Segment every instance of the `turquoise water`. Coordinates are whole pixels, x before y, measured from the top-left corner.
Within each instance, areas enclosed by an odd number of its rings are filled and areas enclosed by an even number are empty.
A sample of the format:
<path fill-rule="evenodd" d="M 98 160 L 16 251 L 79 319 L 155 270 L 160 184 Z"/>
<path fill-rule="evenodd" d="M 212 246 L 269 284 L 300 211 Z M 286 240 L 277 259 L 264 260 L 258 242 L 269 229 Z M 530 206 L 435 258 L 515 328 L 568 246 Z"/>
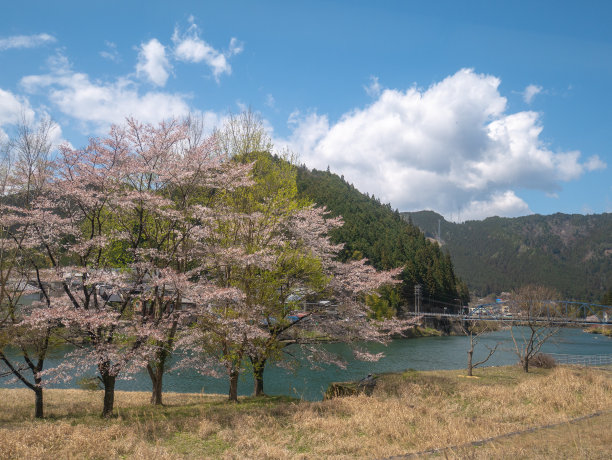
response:
<path fill-rule="evenodd" d="M 375 373 L 399 371 L 411 368 L 418 370 L 441 369 L 457 369 L 466 367 L 469 338 L 461 336 L 431 337 L 393 340 L 388 346 L 377 344 L 364 345 L 371 353 L 385 352 L 385 357 L 374 363 L 358 361 L 352 358 L 351 349 L 345 344 L 328 344 L 323 346 L 329 351 L 340 354 L 347 362 L 347 368 L 343 369 L 333 366 L 322 366 L 317 370 L 312 369 L 300 359 L 301 365 L 295 370 L 288 370 L 271 365 L 267 366 L 264 378 L 266 393 L 270 395 L 288 395 L 310 400 L 320 400 L 330 382 L 357 380 L 363 378 L 369 373 Z M 579 329 L 563 329 L 544 345 L 542 352 L 581 355 L 612 354 L 612 338 L 586 333 Z M 164 391 L 185 392 L 228 393 L 227 380 L 201 376 L 191 370 L 183 370 L 179 372 L 171 372 L 164 377 Z M 474 362 L 488 353 L 486 345 L 493 347 L 496 343 L 501 344 L 486 365 L 502 365 L 515 364 L 517 360 L 509 330 L 502 330 L 483 335 L 475 349 Z M 147 391 L 151 388 L 150 380 L 145 371 L 130 379 L 118 381 L 116 389 Z M 244 395 L 252 394 L 253 381 L 246 372 L 239 382 L 239 394 Z M 6 379 L 1 379 L 0 386 L 19 386 L 20 384 L 8 384 Z M 76 387 L 75 381 L 53 387 Z M 300 358 L 300 350 L 289 347 L 288 350 Z M 46 367 L 52 367 L 54 359 L 48 359 Z"/>

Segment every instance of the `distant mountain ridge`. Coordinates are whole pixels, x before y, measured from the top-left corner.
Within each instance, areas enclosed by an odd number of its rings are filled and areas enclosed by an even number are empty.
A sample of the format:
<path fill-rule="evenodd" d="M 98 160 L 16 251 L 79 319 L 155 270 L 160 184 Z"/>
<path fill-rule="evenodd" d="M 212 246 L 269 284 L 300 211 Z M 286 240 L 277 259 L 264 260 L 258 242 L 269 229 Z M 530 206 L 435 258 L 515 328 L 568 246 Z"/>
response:
<path fill-rule="evenodd" d="M 490 217 L 482 221 L 469 221 L 459 224 L 446 221 L 442 216 L 432 211 L 402 212 L 402 217 L 420 228 L 428 237 L 437 239 L 451 255 L 456 272 L 468 285 L 470 292 L 479 296 L 507 291 L 529 283 L 545 284 L 554 288 L 567 298 L 596 301 L 612 286 L 612 214 L 584 215 L 555 214 L 551 215 L 535 215 L 513 218 Z"/>

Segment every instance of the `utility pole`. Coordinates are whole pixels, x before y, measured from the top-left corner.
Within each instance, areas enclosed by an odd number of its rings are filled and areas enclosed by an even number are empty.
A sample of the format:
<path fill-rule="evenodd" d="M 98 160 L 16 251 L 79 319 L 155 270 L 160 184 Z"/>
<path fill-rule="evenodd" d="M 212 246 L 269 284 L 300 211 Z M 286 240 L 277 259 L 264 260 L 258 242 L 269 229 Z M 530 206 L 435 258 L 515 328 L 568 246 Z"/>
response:
<path fill-rule="evenodd" d="M 422 287 L 420 284 L 416 284 L 414 288 L 415 304 L 415 314 L 419 314 L 421 309 L 421 296 L 422 290 L 421 292 Z"/>

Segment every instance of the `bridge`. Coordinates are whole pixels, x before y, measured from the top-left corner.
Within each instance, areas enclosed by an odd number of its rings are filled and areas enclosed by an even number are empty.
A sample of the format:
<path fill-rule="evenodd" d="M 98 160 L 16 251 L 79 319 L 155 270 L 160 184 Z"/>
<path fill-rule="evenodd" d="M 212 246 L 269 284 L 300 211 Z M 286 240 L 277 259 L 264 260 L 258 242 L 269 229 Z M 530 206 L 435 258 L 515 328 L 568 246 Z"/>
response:
<path fill-rule="evenodd" d="M 481 304 L 471 308 L 463 307 L 461 312 L 446 312 L 446 307 L 441 311 L 428 311 L 405 312 L 405 316 L 446 318 L 464 321 L 473 321 L 478 320 L 511 323 L 524 323 L 528 322 L 555 325 L 612 325 L 612 306 L 595 304 L 588 302 L 557 300 L 541 301 L 541 306 L 536 315 L 527 316 L 524 312 L 513 312 L 508 310 L 506 302 L 486 304 Z"/>

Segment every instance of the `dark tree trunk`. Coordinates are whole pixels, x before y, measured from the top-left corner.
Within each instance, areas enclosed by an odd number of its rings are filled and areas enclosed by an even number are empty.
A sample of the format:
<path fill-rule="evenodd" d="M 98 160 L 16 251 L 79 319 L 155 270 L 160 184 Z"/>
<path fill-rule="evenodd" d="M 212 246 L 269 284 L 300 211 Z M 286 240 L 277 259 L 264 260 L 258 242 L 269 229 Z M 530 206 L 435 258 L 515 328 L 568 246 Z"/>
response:
<path fill-rule="evenodd" d="M 154 366 L 148 363 L 147 370 L 152 382 L 152 393 L 150 403 L 156 405 L 162 405 L 162 382 L 164 371 L 164 362 L 159 362 Z"/>
<path fill-rule="evenodd" d="M 256 359 L 258 358 L 250 358 L 253 366 L 254 390 L 254 396 L 265 396 L 264 389 L 264 374 L 266 359 L 264 358 Z"/>
<path fill-rule="evenodd" d="M 39 366 L 37 368 L 37 372 L 34 377 L 34 385 L 33 390 L 35 394 L 35 418 L 43 418 L 43 394 L 42 379 L 40 378 L 38 373 L 42 370 L 42 362 L 39 362 Z"/>
<path fill-rule="evenodd" d="M 35 418 L 43 418 L 43 388 L 39 386 L 38 386 L 34 388 L 35 396 Z"/>
<path fill-rule="evenodd" d="M 469 354 L 468 355 L 467 375 L 472 377 L 473 373 L 473 364 L 472 366 L 473 360 L 473 354 L 474 350 L 473 347 L 467 352 Z"/>
<path fill-rule="evenodd" d="M 523 369 L 525 373 L 529 373 L 529 362 L 531 358 L 535 355 L 535 350 L 537 345 L 536 342 L 536 337 L 537 331 L 536 327 L 530 324 L 531 333 L 529 339 L 525 348 L 524 357 L 522 364 L 523 364 Z"/>
<path fill-rule="evenodd" d="M 35 418 L 43 418 L 43 396 L 42 379 L 38 376 L 42 368 L 43 361 L 39 359 L 39 364 L 37 368 L 28 357 L 26 353 L 24 356 L 26 362 L 34 374 L 34 384 L 28 381 L 22 373 L 20 369 L 16 368 L 0 350 L 0 359 L 9 369 L 24 385 L 35 393 Z"/>
<path fill-rule="evenodd" d="M 102 375 L 102 379 L 104 387 L 104 395 L 103 408 L 102 417 L 107 418 L 112 417 L 113 413 L 114 403 L 114 393 L 116 378 L 116 376 L 110 374 L 107 372 Z"/>
<path fill-rule="evenodd" d="M 239 372 L 235 370 L 233 370 L 229 372 L 229 381 L 230 385 L 229 390 L 229 400 L 234 402 L 238 402 L 238 384 Z"/>
<path fill-rule="evenodd" d="M 158 405 L 162 405 L 162 399 L 163 377 L 165 370 L 165 363 L 171 354 L 178 324 L 178 321 L 173 321 L 171 329 L 165 342 L 158 342 L 159 350 L 155 358 L 155 361 L 147 364 L 147 370 L 152 382 L 152 387 L 151 404 Z"/>

